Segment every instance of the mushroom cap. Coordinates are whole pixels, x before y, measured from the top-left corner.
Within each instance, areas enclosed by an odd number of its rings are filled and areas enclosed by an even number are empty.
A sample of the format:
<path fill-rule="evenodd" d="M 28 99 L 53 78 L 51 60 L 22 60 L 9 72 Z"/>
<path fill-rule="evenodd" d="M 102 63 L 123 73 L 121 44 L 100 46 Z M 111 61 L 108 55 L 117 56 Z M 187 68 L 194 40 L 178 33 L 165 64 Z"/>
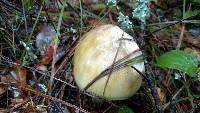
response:
<path fill-rule="evenodd" d="M 85 34 L 80 40 L 75 50 L 74 57 L 74 67 L 73 69 L 75 81 L 80 88 L 83 89 L 95 78 L 103 71 L 107 68 L 113 64 L 116 55 L 118 47 L 119 49 L 115 62 L 121 59 L 135 51 L 139 49 L 138 45 L 136 43 L 131 36 L 126 33 L 117 26 L 110 24 L 107 25 L 103 25 L 92 30 Z M 121 100 L 126 99 L 130 97 L 140 88 L 142 81 L 141 75 L 129 66 L 120 69 L 112 72 L 108 82 L 106 86 L 107 78 L 108 80 L 108 75 L 101 78 L 93 83 L 87 90 L 87 91 L 92 93 L 98 96 L 103 97 L 109 100 Z M 143 62 L 132 65 L 140 71 L 140 72 L 144 72 L 144 62 Z M 128 60 L 142 54 L 141 51 L 131 55 Z M 104 88 L 106 85 L 105 91 L 104 93 Z M 121 40 L 121 45 L 120 43 Z"/>

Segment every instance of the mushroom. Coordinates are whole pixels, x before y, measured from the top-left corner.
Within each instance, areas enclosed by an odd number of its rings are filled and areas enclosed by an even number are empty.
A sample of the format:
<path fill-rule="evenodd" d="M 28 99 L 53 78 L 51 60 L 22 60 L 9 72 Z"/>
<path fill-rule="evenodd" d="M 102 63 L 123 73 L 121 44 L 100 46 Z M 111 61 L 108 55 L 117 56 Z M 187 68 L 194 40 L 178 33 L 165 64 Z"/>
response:
<path fill-rule="evenodd" d="M 79 41 L 75 50 L 73 62 L 74 67 L 73 69 L 75 81 L 78 86 L 82 89 L 86 89 L 87 91 L 104 98 L 110 100 L 121 100 L 126 99 L 130 97 L 135 94 L 140 87 L 142 82 L 142 76 L 136 71 L 144 72 L 144 64 L 143 60 L 132 65 L 136 70 L 129 66 L 124 66 L 121 68 L 116 70 L 113 64 L 123 59 L 127 59 L 123 62 L 130 60 L 134 58 L 142 55 L 142 52 L 140 51 L 138 46 L 132 37 L 117 26 L 110 24 L 106 24 L 108 25 L 103 25 L 95 28 L 90 31 L 84 35 Z M 97 80 L 94 80 L 100 76 L 103 71 L 108 70 L 110 71 L 105 76 L 101 77 Z M 111 69 L 109 68 L 114 67 Z"/>

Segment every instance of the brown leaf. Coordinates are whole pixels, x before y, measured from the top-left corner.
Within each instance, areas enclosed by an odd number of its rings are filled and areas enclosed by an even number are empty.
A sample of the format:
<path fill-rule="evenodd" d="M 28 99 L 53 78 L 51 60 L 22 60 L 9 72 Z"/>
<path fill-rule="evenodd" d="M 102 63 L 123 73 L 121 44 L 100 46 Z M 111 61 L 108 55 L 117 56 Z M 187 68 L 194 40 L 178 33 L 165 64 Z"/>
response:
<path fill-rule="evenodd" d="M 188 33 L 184 33 L 184 38 L 183 39 L 184 43 L 188 44 L 187 45 L 195 47 L 199 49 L 200 47 L 200 39 Z"/>
<path fill-rule="evenodd" d="M 27 83 L 26 79 L 27 77 L 27 70 L 20 65 L 21 64 L 19 59 L 18 61 L 17 59 L 16 64 L 17 64 L 14 68 L 14 70 L 13 70 L 15 74 L 14 79 L 15 77 L 16 82 L 20 83 L 24 88 Z"/>
<path fill-rule="evenodd" d="M 53 46 L 49 46 L 46 52 L 42 57 L 40 61 L 40 64 L 46 65 L 50 63 L 52 61 L 53 57 L 53 53 L 54 51 Z"/>
<path fill-rule="evenodd" d="M 4 94 L 6 90 L 4 85 L 0 85 L 0 96 L 1 98 L 2 94 Z"/>
<path fill-rule="evenodd" d="M 157 89 L 158 95 L 161 101 L 161 103 L 166 103 L 166 97 L 165 93 L 160 90 L 162 89 L 157 87 Z"/>

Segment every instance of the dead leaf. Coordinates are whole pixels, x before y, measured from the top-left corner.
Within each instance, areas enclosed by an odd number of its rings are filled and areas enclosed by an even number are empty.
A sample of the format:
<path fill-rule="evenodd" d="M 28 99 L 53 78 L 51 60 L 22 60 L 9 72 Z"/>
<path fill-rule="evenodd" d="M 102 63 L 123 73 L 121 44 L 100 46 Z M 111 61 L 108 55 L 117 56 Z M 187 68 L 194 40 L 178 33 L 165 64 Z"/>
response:
<path fill-rule="evenodd" d="M 4 85 L 0 85 L 0 97 L 4 94 L 6 90 Z"/>
<path fill-rule="evenodd" d="M 17 83 L 21 83 L 19 84 L 22 85 L 24 88 L 27 83 L 26 79 L 27 77 L 27 70 L 21 66 L 20 60 L 17 60 L 16 62 L 17 66 L 16 64 L 13 70 L 14 73 L 12 74 Z"/>
<path fill-rule="evenodd" d="M 158 96 L 159 96 L 161 103 L 164 103 L 162 104 L 166 103 L 166 97 L 165 93 L 160 90 L 162 89 L 157 87 Z"/>
<path fill-rule="evenodd" d="M 37 64 L 37 68 L 36 66 L 37 70 L 43 71 L 43 72 L 47 71 L 47 66 L 40 64 L 38 66 Z"/>
<path fill-rule="evenodd" d="M 188 45 L 193 46 L 199 48 L 200 48 L 200 39 L 195 37 L 195 36 L 192 35 L 188 33 L 184 33 L 184 38 L 183 39 L 184 43 L 186 43 Z"/>
<path fill-rule="evenodd" d="M 46 65 L 50 63 L 51 62 L 53 58 L 53 54 L 54 50 L 53 46 L 52 46 L 48 47 L 48 48 L 45 54 L 43 55 L 42 56 L 40 62 L 40 64 Z"/>

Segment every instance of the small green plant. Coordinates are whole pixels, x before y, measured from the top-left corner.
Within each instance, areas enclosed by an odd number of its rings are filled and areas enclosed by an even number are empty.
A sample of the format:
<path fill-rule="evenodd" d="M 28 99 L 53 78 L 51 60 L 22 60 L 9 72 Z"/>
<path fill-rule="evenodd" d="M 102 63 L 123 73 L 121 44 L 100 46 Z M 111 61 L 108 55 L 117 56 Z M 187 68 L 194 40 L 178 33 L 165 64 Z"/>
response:
<path fill-rule="evenodd" d="M 107 5 L 109 5 L 116 6 L 117 4 L 117 0 L 107 0 Z"/>
<path fill-rule="evenodd" d="M 200 0 L 191 0 L 192 2 L 200 4 Z"/>
<path fill-rule="evenodd" d="M 186 11 L 185 16 L 185 18 L 193 17 L 199 15 L 200 14 L 200 10 L 196 9 L 197 10 L 192 10 L 194 11 L 190 10 Z"/>
<path fill-rule="evenodd" d="M 146 18 L 148 18 L 150 16 L 150 12 L 148 7 L 149 1 L 150 0 L 136 0 L 135 8 L 132 13 L 133 17 L 134 17 L 145 23 Z"/>
<path fill-rule="evenodd" d="M 178 70 L 187 74 L 192 77 L 195 77 L 197 72 L 198 63 L 196 58 L 190 53 L 184 51 L 178 50 L 174 50 L 167 52 L 162 55 L 158 58 L 156 66 L 160 67 L 161 68 L 169 68 Z"/>
<path fill-rule="evenodd" d="M 132 109 L 127 106 L 120 106 L 120 107 L 117 113 L 134 113 Z"/>
<path fill-rule="evenodd" d="M 21 41 L 20 43 L 24 46 L 25 50 L 24 57 L 23 55 L 22 61 L 22 65 L 28 65 L 32 63 L 33 61 L 37 59 L 37 56 L 34 54 L 29 46 L 30 45 L 32 44 L 26 44 L 26 43 Z"/>
<path fill-rule="evenodd" d="M 35 0 L 23 0 L 23 4 L 25 8 L 30 9 L 32 8 L 35 2 Z"/>
<path fill-rule="evenodd" d="M 133 25 L 131 21 L 130 21 L 128 16 L 124 16 L 121 11 L 120 13 L 119 11 L 118 21 L 121 25 L 123 28 L 128 29 L 132 29 L 133 27 Z"/>

